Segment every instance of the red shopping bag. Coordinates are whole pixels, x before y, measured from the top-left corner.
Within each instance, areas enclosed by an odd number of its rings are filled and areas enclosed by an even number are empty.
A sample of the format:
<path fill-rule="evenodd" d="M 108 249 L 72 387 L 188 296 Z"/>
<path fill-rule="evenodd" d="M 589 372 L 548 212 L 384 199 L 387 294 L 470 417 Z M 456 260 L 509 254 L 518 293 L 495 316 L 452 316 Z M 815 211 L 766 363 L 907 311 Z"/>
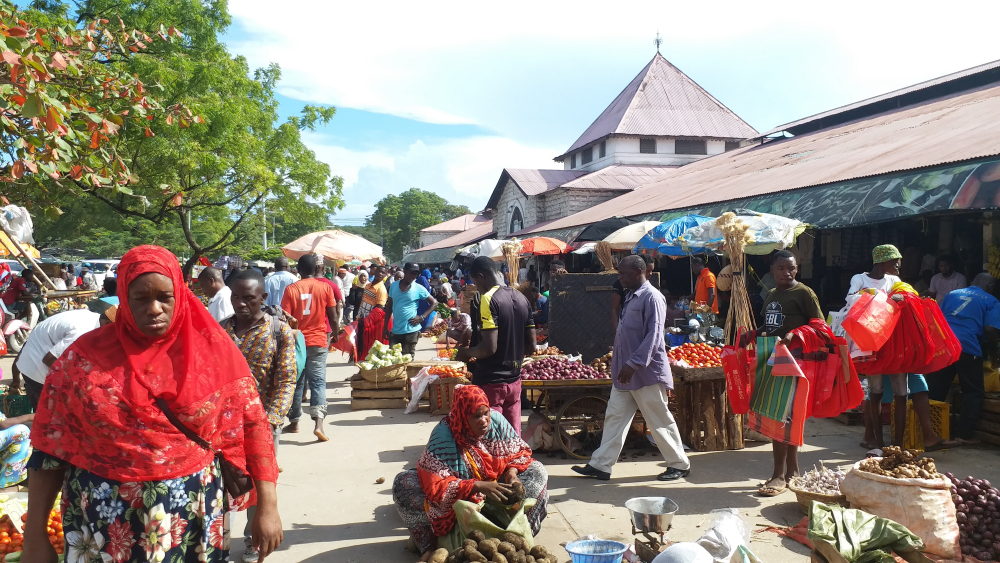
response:
<path fill-rule="evenodd" d="M 863 350 L 878 351 L 890 337 L 899 319 L 899 307 L 889 299 L 885 293 L 879 292 L 873 295 L 866 293 L 854 304 L 842 322 L 843 328 L 855 343 Z"/>
<path fill-rule="evenodd" d="M 833 417 L 859 405 L 863 399 L 863 389 L 850 357 L 849 349 L 845 339 L 835 336 L 830 328 L 820 319 L 812 319 L 809 325 L 792 331 L 802 343 L 803 349 L 802 358 L 799 363 L 803 373 L 810 382 L 810 416 L 818 418 Z"/>
<path fill-rule="evenodd" d="M 947 322 L 936 301 L 928 298 L 920 299 L 920 303 L 923 308 L 925 318 L 928 324 L 930 340 L 934 349 L 932 357 L 924 373 L 932 373 L 940 370 L 956 362 L 961 354 L 961 345 Z"/>
<path fill-rule="evenodd" d="M 933 358 L 934 350 L 920 297 L 914 294 L 904 293 L 901 305 L 900 319 L 892 337 L 902 344 L 906 355 L 897 371 L 885 373 L 929 373 L 926 369 Z"/>
<path fill-rule="evenodd" d="M 744 414 L 748 412 L 754 382 L 755 370 L 751 370 L 751 358 L 755 357 L 755 348 L 752 344 L 747 348 L 729 345 L 724 347 L 721 353 L 721 360 L 726 380 L 727 394 L 734 413 L 739 414 Z M 735 340 L 739 342 L 742 331 Z"/>

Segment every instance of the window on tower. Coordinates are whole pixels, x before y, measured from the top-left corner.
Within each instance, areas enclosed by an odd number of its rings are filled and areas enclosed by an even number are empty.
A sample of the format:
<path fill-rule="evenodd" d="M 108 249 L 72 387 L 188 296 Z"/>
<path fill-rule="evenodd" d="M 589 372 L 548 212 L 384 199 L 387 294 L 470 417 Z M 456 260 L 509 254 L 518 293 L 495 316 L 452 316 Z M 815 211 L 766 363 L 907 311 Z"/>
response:
<path fill-rule="evenodd" d="M 656 154 L 656 138 L 640 138 L 640 153 L 647 154 Z"/>
<path fill-rule="evenodd" d="M 582 164 L 585 165 L 591 163 L 593 160 L 593 146 L 585 148 L 582 152 Z"/>
<path fill-rule="evenodd" d="M 707 155 L 707 142 L 704 140 L 689 140 L 675 139 L 675 154 L 703 155 Z"/>

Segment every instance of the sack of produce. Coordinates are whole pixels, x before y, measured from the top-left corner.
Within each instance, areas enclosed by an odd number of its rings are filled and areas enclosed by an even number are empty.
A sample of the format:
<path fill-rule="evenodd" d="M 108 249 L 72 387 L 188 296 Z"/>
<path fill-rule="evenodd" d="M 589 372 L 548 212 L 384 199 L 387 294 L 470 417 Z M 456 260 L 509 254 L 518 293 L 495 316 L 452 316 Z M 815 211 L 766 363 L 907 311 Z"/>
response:
<path fill-rule="evenodd" d="M 874 294 L 864 293 L 854 304 L 842 322 L 842 326 L 854 342 L 863 350 L 878 351 L 889 338 L 899 319 L 899 310 L 895 303 L 889 300 L 885 293 L 879 292 Z"/>
<path fill-rule="evenodd" d="M 959 544 L 963 554 L 972 556 L 982 561 L 997 561 L 1000 556 L 1000 492 L 987 480 L 970 477 L 960 480 L 950 473 L 944 473 L 952 482 L 952 497 L 956 505 L 957 516 L 960 532 Z"/>
<path fill-rule="evenodd" d="M 931 458 L 917 458 L 916 452 L 900 450 L 896 447 L 885 447 L 882 458 L 869 458 L 855 463 L 839 487 L 853 507 L 896 522 L 904 526 L 923 541 L 926 546 L 926 552 L 950 559 L 961 559 L 959 540 L 959 529 L 951 489 L 952 483 L 943 475 L 938 473 Z"/>

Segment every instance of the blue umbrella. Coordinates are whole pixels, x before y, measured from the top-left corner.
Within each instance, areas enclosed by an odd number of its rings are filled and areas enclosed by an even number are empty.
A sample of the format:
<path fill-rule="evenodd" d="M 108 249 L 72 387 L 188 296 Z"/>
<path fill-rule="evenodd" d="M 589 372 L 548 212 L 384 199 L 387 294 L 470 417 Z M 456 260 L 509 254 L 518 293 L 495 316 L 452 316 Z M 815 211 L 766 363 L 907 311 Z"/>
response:
<path fill-rule="evenodd" d="M 678 257 L 709 252 L 708 248 L 686 246 L 682 247 L 677 240 L 680 235 L 689 229 L 710 221 L 714 221 L 714 218 L 690 214 L 660 224 L 648 232 L 641 238 L 633 250 L 637 253 L 643 250 L 654 250 L 665 255 Z"/>

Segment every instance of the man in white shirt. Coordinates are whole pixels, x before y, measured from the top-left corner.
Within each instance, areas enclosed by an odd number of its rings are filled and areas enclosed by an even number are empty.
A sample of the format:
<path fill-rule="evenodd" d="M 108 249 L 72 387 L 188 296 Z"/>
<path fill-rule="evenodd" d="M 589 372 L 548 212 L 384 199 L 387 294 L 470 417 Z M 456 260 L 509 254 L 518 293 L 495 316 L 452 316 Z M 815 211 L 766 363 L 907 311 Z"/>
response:
<path fill-rule="evenodd" d="M 354 305 L 354 301 L 352 294 L 353 284 L 356 276 L 349 271 L 346 267 L 340 267 L 337 274 L 333 280 L 338 286 L 344 299 L 343 318 L 343 323 L 348 325 L 352 321 Z"/>
<path fill-rule="evenodd" d="M 39 323 L 29 334 L 28 338 L 13 364 L 11 388 L 17 390 L 21 389 L 21 375 L 24 374 L 24 386 L 33 409 L 37 409 L 40 394 L 49 369 L 69 346 L 82 335 L 103 325 L 113 322 L 118 308 L 113 306 L 99 314 L 87 309 L 78 309 L 57 314 Z"/>
<path fill-rule="evenodd" d="M 264 287 L 267 297 L 265 302 L 267 306 L 280 309 L 281 305 L 281 301 L 286 288 L 290 285 L 298 281 L 297 277 L 288 271 L 289 267 L 288 259 L 284 257 L 279 257 L 275 262 L 275 272 L 267 277 L 264 283 Z"/>
<path fill-rule="evenodd" d="M 198 278 L 199 285 L 206 296 L 209 297 L 208 308 L 209 313 L 219 322 L 231 316 L 235 313 L 231 303 L 231 290 L 225 283 L 223 279 L 222 273 L 219 269 L 212 267 L 208 267 L 203 270 Z"/>
<path fill-rule="evenodd" d="M 968 287 L 967 279 L 963 274 L 954 271 L 950 256 L 940 256 L 938 263 L 939 273 L 933 276 L 931 279 L 927 295 L 936 300 L 940 306 L 946 295 L 952 291 Z"/>

